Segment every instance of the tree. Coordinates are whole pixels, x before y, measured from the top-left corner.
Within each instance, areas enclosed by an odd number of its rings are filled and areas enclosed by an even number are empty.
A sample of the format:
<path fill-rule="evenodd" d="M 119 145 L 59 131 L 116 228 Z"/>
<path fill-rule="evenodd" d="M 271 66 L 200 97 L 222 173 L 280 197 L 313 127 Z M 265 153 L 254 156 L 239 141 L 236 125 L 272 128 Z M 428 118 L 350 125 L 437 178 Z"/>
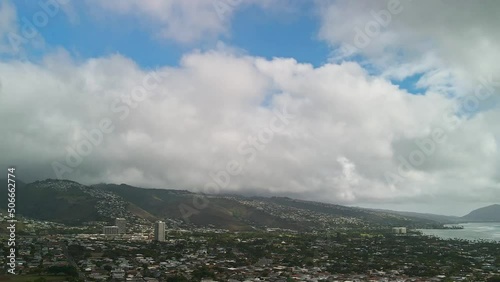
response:
<path fill-rule="evenodd" d="M 167 278 L 166 282 L 188 282 L 188 279 L 181 275 L 177 275 L 172 277 Z"/>
<path fill-rule="evenodd" d="M 500 276 L 495 276 L 490 278 L 486 281 L 489 282 L 500 282 Z"/>
<path fill-rule="evenodd" d="M 208 267 L 204 266 L 201 267 L 193 271 L 192 276 L 197 279 L 197 281 L 201 280 L 203 278 L 214 278 L 215 280 L 215 275 Z"/>
<path fill-rule="evenodd" d="M 63 273 L 69 276 L 78 276 L 78 272 L 76 268 L 72 266 L 52 266 L 47 269 L 47 271 L 48 273 L 55 274 Z"/>

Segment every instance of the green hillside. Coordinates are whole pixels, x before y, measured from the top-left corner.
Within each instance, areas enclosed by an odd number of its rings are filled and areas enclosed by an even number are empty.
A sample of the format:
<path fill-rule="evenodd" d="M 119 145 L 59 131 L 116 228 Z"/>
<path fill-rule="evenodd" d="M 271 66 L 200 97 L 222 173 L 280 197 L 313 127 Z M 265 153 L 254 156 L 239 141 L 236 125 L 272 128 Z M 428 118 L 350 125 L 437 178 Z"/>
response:
<path fill-rule="evenodd" d="M 282 228 L 298 230 L 317 230 L 333 228 L 375 228 L 395 226 L 420 227 L 435 227 L 440 225 L 436 221 L 391 213 L 324 203 L 296 200 L 285 197 L 246 197 L 235 195 L 203 195 L 180 190 L 138 188 L 128 185 L 102 184 L 87 186 L 72 181 L 48 179 L 27 184 L 20 184 L 17 188 L 17 213 L 30 218 L 57 222 L 73 225 L 78 225 L 91 221 L 109 221 L 115 217 L 136 218 L 151 222 L 157 220 L 173 220 L 187 225 L 208 226 L 233 230 L 251 230 L 255 228 Z M 203 198 L 207 204 L 202 207 L 193 204 L 196 198 Z M 188 218 L 182 212 L 193 212 Z"/>

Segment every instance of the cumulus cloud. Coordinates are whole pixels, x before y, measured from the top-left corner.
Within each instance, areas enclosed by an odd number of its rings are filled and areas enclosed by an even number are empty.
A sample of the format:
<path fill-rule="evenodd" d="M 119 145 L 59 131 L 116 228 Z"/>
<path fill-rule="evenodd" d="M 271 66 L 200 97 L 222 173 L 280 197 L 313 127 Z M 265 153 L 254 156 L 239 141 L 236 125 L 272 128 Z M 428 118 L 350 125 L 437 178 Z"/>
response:
<path fill-rule="evenodd" d="M 367 63 L 372 64 L 378 68 L 388 77 L 402 79 L 417 74 L 425 74 L 420 86 L 431 87 L 451 85 L 454 89 L 446 89 L 463 94 L 475 85 L 478 77 L 500 72 L 499 66 L 495 62 L 499 59 L 497 50 L 500 43 L 500 36 L 495 30 L 500 22 L 496 14 L 500 6 L 499 2 L 492 0 L 477 2 L 462 0 L 452 2 L 443 0 L 439 1 L 384 0 L 370 1 L 341 1 L 321 3 L 321 28 L 318 35 L 336 49 L 334 58 L 340 59 L 355 55 L 361 55 L 367 59 Z"/>
<path fill-rule="evenodd" d="M 424 193 L 432 187 L 435 191 L 428 200 L 434 197 L 454 201 L 466 194 L 475 201 L 496 195 L 500 187 L 496 171 L 498 164 L 496 150 L 500 133 L 493 126 L 493 120 L 498 117 L 498 107 L 500 68 L 496 63 L 499 59 L 497 50 L 500 46 L 500 36 L 495 30 L 500 22 L 495 13 L 500 7 L 497 1 L 472 2 L 468 1 L 431 1 L 382 0 L 378 1 L 335 1 L 319 3 L 321 26 L 318 36 L 333 46 L 332 61 L 340 61 L 361 57 L 364 64 L 376 69 L 380 76 L 400 81 L 418 75 L 416 86 L 445 97 L 456 97 L 455 103 L 461 105 L 449 111 L 461 117 L 461 124 L 446 134 L 447 139 L 417 170 L 413 184 Z M 405 150 L 407 157 L 415 148 L 416 138 L 404 138 L 392 144 L 397 151 Z M 483 99 L 474 99 L 486 90 L 485 81 L 489 81 L 489 94 Z M 439 122 L 429 124 L 429 131 L 440 127 Z M 412 200 L 418 202 L 418 196 Z"/>

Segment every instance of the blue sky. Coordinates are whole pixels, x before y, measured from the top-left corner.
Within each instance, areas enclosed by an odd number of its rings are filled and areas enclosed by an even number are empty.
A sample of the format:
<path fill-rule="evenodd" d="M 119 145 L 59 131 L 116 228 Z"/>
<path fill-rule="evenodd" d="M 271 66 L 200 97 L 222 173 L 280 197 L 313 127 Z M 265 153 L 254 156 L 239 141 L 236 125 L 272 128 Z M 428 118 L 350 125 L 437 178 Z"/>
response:
<path fill-rule="evenodd" d="M 49 22 L 47 26 L 38 30 L 44 39 L 46 50 L 61 47 L 65 49 L 78 59 L 95 58 L 117 53 L 121 54 L 131 59 L 144 68 L 153 68 L 162 65 L 176 65 L 183 53 L 190 49 L 173 42 L 154 39 L 148 32 L 135 25 L 134 21 L 123 17 L 114 17 L 112 21 L 105 22 L 101 19 L 97 19 L 86 13 L 78 13 L 77 18 L 73 21 L 64 13 L 57 13 Z M 24 1 L 16 4 L 19 19 L 25 17 L 30 19 L 40 8 L 35 1 Z M 29 53 L 38 53 L 36 49 L 30 49 Z"/>
<path fill-rule="evenodd" d="M 114 16 L 112 21 L 105 21 L 88 13 L 78 13 L 78 19 L 72 23 L 64 13 L 59 13 L 51 19 L 47 27 L 39 30 L 49 47 L 61 46 L 77 57 L 87 58 L 104 56 L 114 53 L 119 53 L 132 59 L 141 66 L 147 68 L 155 67 L 159 65 L 176 65 L 183 54 L 195 49 L 212 49 L 218 41 L 243 50 L 254 56 L 261 56 L 266 58 L 281 57 L 292 57 L 300 62 L 309 63 L 318 66 L 326 62 L 330 51 L 326 43 L 318 40 L 316 34 L 319 27 L 319 21 L 312 16 L 312 6 L 308 7 L 309 11 L 291 16 L 278 16 L 274 13 L 265 11 L 258 7 L 250 6 L 243 9 L 238 9 L 233 17 L 229 34 L 220 36 L 215 40 L 208 40 L 185 44 L 173 41 L 156 38 L 134 20 L 126 17 Z M 29 18 L 41 8 L 35 2 L 31 1 L 17 2 L 18 18 Z"/>
<path fill-rule="evenodd" d="M 249 55 L 271 59 L 275 57 L 293 58 L 300 63 L 307 63 L 317 67 L 329 62 L 329 58 L 333 51 L 332 46 L 319 38 L 318 34 L 321 24 L 316 7 L 311 2 L 301 2 L 293 11 L 283 12 L 264 9 L 258 6 L 247 5 L 234 10 L 227 25 L 230 27 L 226 33 L 186 43 L 170 39 L 161 38 L 152 33 L 153 29 L 133 18 L 122 15 L 112 15 L 108 18 L 96 12 L 73 12 L 87 9 L 83 3 L 72 2 L 72 15 L 60 12 L 50 18 L 47 26 L 39 29 L 45 43 L 44 49 L 27 47 L 27 57 L 35 61 L 54 48 L 64 48 L 77 60 L 100 57 L 118 53 L 133 60 L 142 68 L 149 69 L 164 66 L 177 66 L 182 56 L 194 50 L 211 50 L 219 43 L 238 49 Z M 18 19 L 32 19 L 33 15 L 41 9 L 37 1 L 17 1 L 16 6 Z M 395 84 L 413 94 L 423 94 L 426 89 L 416 88 L 415 83 L 420 79 L 421 73 L 402 80 L 390 80 Z M 365 58 L 360 55 L 349 58 L 349 60 L 366 63 Z M 366 70 L 375 75 L 380 72 L 365 63 Z"/>

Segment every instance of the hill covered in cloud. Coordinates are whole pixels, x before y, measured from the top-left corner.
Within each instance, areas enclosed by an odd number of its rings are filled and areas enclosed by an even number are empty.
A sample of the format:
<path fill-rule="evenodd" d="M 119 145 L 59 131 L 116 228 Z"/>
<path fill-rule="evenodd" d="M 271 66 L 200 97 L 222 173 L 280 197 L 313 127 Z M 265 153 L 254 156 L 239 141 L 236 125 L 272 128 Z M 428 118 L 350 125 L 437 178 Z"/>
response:
<path fill-rule="evenodd" d="M 29 218 L 73 225 L 80 225 L 95 221 L 110 222 L 117 217 L 124 217 L 130 222 L 140 222 L 152 224 L 155 220 L 165 220 L 182 225 L 209 226 L 234 230 L 249 230 L 271 228 L 282 228 L 303 231 L 352 228 L 389 228 L 393 226 L 422 227 L 441 227 L 441 222 L 410 216 L 404 216 L 387 212 L 293 199 L 285 197 L 246 197 L 238 195 L 206 195 L 179 190 L 163 189 L 146 189 L 128 185 L 102 184 L 87 186 L 72 181 L 48 179 L 26 184 L 20 182 L 16 190 L 17 214 Z"/>

